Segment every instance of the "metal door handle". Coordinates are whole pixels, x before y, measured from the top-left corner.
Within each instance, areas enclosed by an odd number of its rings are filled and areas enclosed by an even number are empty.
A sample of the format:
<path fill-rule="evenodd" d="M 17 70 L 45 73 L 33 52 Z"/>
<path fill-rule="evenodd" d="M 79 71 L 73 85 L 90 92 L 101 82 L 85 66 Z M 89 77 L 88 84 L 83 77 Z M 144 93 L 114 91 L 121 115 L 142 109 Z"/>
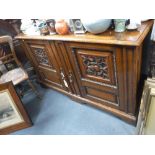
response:
<path fill-rule="evenodd" d="M 61 78 L 66 88 L 67 87 L 68 88 L 69 87 L 67 81 L 65 80 L 65 76 L 62 68 L 60 68 L 60 72 Z"/>
<path fill-rule="evenodd" d="M 69 77 L 69 82 L 72 83 L 73 81 L 73 76 L 71 72 L 69 72 L 68 79 Z"/>

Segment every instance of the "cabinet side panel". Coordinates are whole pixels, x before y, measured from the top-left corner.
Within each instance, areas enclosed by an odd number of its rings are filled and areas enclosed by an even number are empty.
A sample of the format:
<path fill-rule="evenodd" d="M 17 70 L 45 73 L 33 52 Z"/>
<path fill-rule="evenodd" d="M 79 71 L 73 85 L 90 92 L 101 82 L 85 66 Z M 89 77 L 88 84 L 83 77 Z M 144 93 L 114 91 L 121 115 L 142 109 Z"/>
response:
<path fill-rule="evenodd" d="M 124 70 L 126 75 L 126 84 L 127 100 L 127 113 L 134 115 L 136 115 L 137 100 L 137 94 L 139 81 L 140 77 L 141 55 L 141 48 L 137 48 L 137 49 L 133 47 L 126 47 L 128 48 L 124 48 L 124 53 L 126 53 L 126 57 L 124 57 L 124 62 L 126 62 L 126 69 Z"/>
<path fill-rule="evenodd" d="M 116 70 L 118 82 L 118 93 L 120 105 L 120 110 L 127 112 L 127 88 L 126 90 L 127 86 L 127 82 L 126 84 L 127 79 L 126 70 L 127 65 L 126 60 L 126 54 L 125 49 L 120 47 L 116 47 Z"/>

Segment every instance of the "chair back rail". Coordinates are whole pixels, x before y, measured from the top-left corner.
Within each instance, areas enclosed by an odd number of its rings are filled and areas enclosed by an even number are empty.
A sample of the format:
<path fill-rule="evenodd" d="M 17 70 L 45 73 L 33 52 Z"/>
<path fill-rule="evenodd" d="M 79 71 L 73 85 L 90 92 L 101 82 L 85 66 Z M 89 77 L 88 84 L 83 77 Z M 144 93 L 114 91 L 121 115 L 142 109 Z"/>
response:
<path fill-rule="evenodd" d="M 8 43 L 9 47 L 10 47 L 11 53 L 5 55 L 5 53 L 1 58 L 0 56 L 0 61 L 4 62 L 2 63 L 4 64 L 11 63 L 9 62 L 15 61 L 15 62 L 18 66 L 19 67 L 23 68 L 22 64 L 20 62 L 17 57 L 14 49 L 12 37 L 10 36 L 1 36 L 0 39 L 0 43 L 1 45 L 4 44 Z"/>

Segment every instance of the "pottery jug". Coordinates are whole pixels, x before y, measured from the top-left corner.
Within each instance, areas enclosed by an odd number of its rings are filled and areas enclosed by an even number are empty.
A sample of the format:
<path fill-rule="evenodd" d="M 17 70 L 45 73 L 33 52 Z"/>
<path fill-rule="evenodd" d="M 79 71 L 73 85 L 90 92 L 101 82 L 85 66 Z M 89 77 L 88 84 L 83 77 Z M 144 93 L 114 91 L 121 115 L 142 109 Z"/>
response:
<path fill-rule="evenodd" d="M 63 34 L 67 34 L 69 32 L 69 28 L 66 21 L 62 19 L 63 20 L 57 20 L 55 24 L 55 28 L 57 33 L 63 35 Z"/>

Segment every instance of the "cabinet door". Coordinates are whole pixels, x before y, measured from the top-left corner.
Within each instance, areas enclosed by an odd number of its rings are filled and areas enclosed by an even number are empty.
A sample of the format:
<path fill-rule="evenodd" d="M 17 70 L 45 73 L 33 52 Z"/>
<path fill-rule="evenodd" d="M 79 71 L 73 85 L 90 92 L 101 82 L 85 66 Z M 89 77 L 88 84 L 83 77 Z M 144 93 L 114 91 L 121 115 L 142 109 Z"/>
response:
<path fill-rule="evenodd" d="M 65 74 L 65 79 L 68 84 L 68 90 L 71 94 L 75 94 L 79 96 L 80 96 L 80 92 L 78 87 L 76 79 L 73 73 L 72 72 L 72 67 L 68 58 L 66 49 L 64 43 L 61 41 L 55 41 L 55 43 L 54 43 L 56 48 L 57 56 L 59 56 L 59 60 L 60 59 L 62 60 L 58 62 L 61 62 L 58 64 L 62 67 L 59 68 L 63 68 L 63 70 Z"/>
<path fill-rule="evenodd" d="M 118 96 L 117 76 L 116 73 L 116 61 L 115 63 L 116 56 L 116 52 L 114 48 L 109 46 L 105 46 L 93 44 L 71 43 L 67 42 L 66 46 L 71 64 L 72 64 L 74 73 L 76 76 L 81 93 L 82 97 L 86 98 L 95 102 L 98 103 L 109 106 L 120 110 L 121 106 Z"/>
<path fill-rule="evenodd" d="M 52 85 L 59 88 L 64 89 L 66 89 L 66 87 L 63 82 L 63 74 L 59 67 L 59 66 L 55 57 L 55 53 L 52 51 L 54 50 L 51 45 L 50 45 L 48 41 L 30 40 L 26 41 L 25 40 L 25 45 L 29 54 L 30 58 L 32 62 L 35 67 L 35 68 L 41 79 L 41 81 L 47 84 Z"/>

